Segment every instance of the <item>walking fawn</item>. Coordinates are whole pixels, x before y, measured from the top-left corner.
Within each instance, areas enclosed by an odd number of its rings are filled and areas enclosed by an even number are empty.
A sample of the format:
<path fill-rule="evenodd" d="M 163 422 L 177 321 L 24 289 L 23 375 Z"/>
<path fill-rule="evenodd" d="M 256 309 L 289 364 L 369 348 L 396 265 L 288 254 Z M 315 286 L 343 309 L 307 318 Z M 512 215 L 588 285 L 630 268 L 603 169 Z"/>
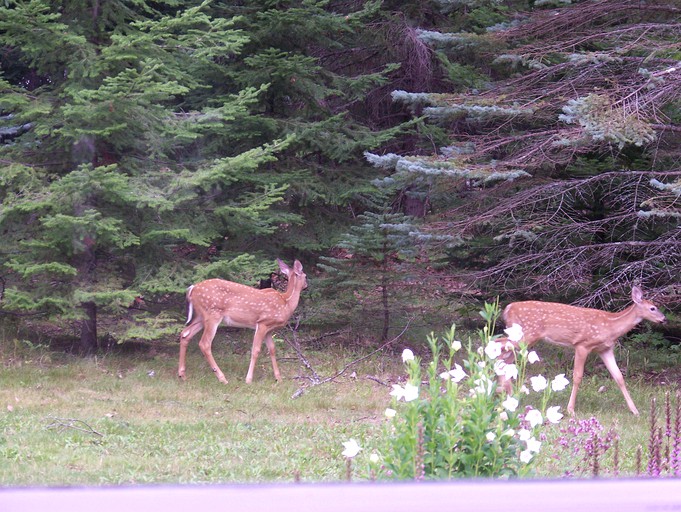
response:
<path fill-rule="evenodd" d="M 627 333 L 643 320 L 648 320 L 655 323 L 664 323 L 666 318 L 651 301 L 643 299 L 642 292 L 638 287 L 634 286 L 631 293 L 633 304 L 617 313 L 556 303 L 533 301 L 516 302 L 508 305 L 503 312 L 503 319 L 507 327 L 517 324 L 522 327 L 524 341 L 529 347 L 541 340 L 571 348 L 575 351 L 572 389 L 567 409 L 569 413 L 574 415 L 577 394 L 583 375 L 585 362 L 590 352 L 597 352 L 620 389 L 632 413 L 638 416 L 638 411 L 627 390 L 623 376 L 615 360 L 614 349 L 617 339 Z M 508 382 L 502 382 L 502 386 L 507 387 Z M 505 344 L 507 339 L 497 340 Z"/>
<path fill-rule="evenodd" d="M 184 381 L 186 369 L 185 363 L 187 347 L 193 336 L 203 329 L 203 333 L 199 342 L 199 346 L 206 360 L 220 382 L 228 383 L 224 375 L 213 358 L 211 346 L 219 325 L 224 322 L 227 326 L 254 329 L 250 363 L 246 379 L 247 384 L 252 382 L 255 365 L 264 341 L 268 347 L 276 381 L 281 379 L 276 359 L 274 342 L 272 338 L 273 331 L 284 326 L 288 321 L 298 305 L 301 291 L 307 287 L 306 275 L 300 262 L 296 259 L 292 269 L 280 260 L 277 260 L 281 270 L 288 278 L 287 290 L 283 293 L 271 288 L 257 289 L 241 284 L 219 279 L 209 279 L 189 287 L 187 291 L 188 313 L 187 325 L 181 333 L 178 375 Z"/>

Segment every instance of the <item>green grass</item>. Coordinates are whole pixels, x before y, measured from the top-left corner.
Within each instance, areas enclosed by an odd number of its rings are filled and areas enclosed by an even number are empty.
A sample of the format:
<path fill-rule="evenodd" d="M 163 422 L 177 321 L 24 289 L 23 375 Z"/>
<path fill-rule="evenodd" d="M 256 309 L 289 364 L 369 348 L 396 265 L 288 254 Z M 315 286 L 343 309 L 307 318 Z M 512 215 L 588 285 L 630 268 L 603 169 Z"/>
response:
<path fill-rule="evenodd" d="M 308 384 L 309 373 L 289 348 L 282 346 L 278 354 L 284 382 L 274 383 L 268 355 L 261 355 L 253 385 L 243 383 L 248 365 L 248 353 L 235 354 L 233 345 L 216 343 L 214 354 L 230 382 L 222 386 L 209 370 L 195 343 L 190 346 L 186 383 L 176 378 L 177 346 L 84 359 L 22 344 L 5 342 L 0 348 L 3 365 L 0 369 L 0 486 L 247 482 L 336 481 L 345 479 L 346 469 L 341 443 L 353 437 L 366 449 L 355 459 L 356 477 L 361 478 L 371 449 L 382 429 L 385 408 L 390 404 L 389 388 L 376 381 L 393 382 L 405 374 L 398 354 L 380 354 L 367 359 L 332 382 L 310 388 L 297 399 L 291 398 L 299 388 Z M 650 399 L 656 395 L 661 403 L 664 389 L 630 378 L 628 384 L 642 417 L 631 416 L 615 383 L 589 360 L 594 373 L 585 379 L 577 403 L 578 418 L 587 418 L 594 414 L 606 428 L 615 427 L 620 436 L 620 473 L 632 475 L 637 446 L 647 447 Z M 304 352 L 321 377 L 333 375 L 362 354 L 331 347 L 323 351 Z M 550 448 L 543 450 L 536 476 L 560 477 L 574 460 L 554 460 Z M 564 371 L 570 377 L 570 359 L 559 361 L 557 367 L 538 366 L 548 377 Z M 555 444 L 561 426 L 547 428 L 547 448 Z M 552 401 L 565 408 L 569 394 L 567 389 Z"/>
<path fill-rule="evenodd" d="M 341 442 L 353 436 L 362 441 L 375 433 L 387 403 L 387 388 L 373 381 L 340 377 L 336 382 L 313 387 L 294 401 L 291 397 L 305 382 L 302 366 L 284 350 L 280 362 L 285 379 L 281 384 L 274 383 L 268 356 L 261 359 L 254 384 L 244 384 L 249 355 L 234 355 L 228 347 L 214 351 L 231 383 L 222 386 L 208 368 L 196 346 L 189 354 L 187 383 L 176 378 L 176 351 L 170 350 L 153 355 L 127 354 L 85 359 L 35 350 L 2 358 L 10 361 L 0 373 L 0 485 L 55 485 L 169 482 L 213 482 L 292 481 L 295 477 L 307 481 L 332 481 L 342 479 L 345 473 Z M 340 362 L 353 360 L 353 355 L 338 351 L 327 361 L 328 354 L 307 354 L 318 372 L 336 372 Z"/>

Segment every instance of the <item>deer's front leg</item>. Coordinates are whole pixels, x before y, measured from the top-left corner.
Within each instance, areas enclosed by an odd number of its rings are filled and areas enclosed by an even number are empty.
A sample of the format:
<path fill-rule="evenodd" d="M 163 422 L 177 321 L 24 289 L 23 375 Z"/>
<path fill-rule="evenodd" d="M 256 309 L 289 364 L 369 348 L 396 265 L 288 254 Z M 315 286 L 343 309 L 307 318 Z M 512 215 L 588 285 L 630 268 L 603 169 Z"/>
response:
<path fill-rule="evenodd" d="M 575 354 L 573 372 L 573 385 L 567 409 L 570 415 L 574 416 L 574 411 L 576 403 L 576 398 L 583 376 L 585 361 L 590 351 L 582 347 L 578 346 L 575 349 Z"/>
<path fill-rule="evenodd" d="M 188 344 L 190 340 L 188 337 L 181 336 L 180 342 L 180 346 L 178 368 L 178 376 L 182 381 L 186 380 L 186 355 Z"/>
<path fill-rule="evenodd" d="M 262 344 L 266 334 L 267 334 L 266 327 L 260 324 L 256 324 L 254 337 L 252 345 L 251 356 L 248 372 L 246 378 L 246 383 L 251 383 L 253 378 L 255 367 L 259 354 L 261 350 Z"/>
<path fill-rule="evenodd" d="M 634 403 L 629 394 L 625 384 L 624 378 L 616 362 L 614 354 L 614 348 L 611 348 L 599 354 L 606 367 L 619 387 L 627 403 L 630 410 L 634 415 L 638 416 L 639 413 Z"/>
<path fill-rule="evenodd" d="M 502 351 L 498 359 L 505 364 L 516 364 L 516 354 L 517 344 L 507 339 L 501 339 L 496 341 L 502 345 Z M 511 380 L 507 378 L 502 374 L 497 377 L 498 384 L 497 391 L 500 392 L 506 392 L 507 394 L 511 394 L 513 389 L 513 385 Z"/>

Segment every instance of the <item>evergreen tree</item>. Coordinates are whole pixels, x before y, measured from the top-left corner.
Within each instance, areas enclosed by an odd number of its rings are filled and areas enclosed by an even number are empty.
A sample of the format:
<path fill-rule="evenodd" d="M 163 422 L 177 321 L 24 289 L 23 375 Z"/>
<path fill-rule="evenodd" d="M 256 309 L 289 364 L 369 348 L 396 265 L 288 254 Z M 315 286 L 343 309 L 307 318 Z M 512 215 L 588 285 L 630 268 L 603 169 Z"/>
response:
<path fill-rule="evenodd" d="M 404 130 L 403 125 L 381 119 L 381 108 L 393 108 L 388 101 L 374 99 L 387 85 L 400 68 L 389 57 L 379 61 L 371 58 L 380 48 L 373 27 L 385 19 L 378 2 L 353 3 L 293 0 L 263 4 L 258 1 L 247 1 L 237 5 L 215 4 L 214 11 L 218 16 L 238 17 L 238 27 L 251 36 L 241 58 L 234 59 L 232 70 L 234 80 L 243 87 L 263 88 L 255 107 L 270 124 L 268 133 L 271 138 L 293 138 L 286 149 L 279 153 L 275 171 L 289 184 L 284 201 L 275 206 L 297 214 L 302 221 L 282 224 L 267 242 L 285 253 L 302 252 L 313 258 L 332 247 L 353 222 L 348 212 L 361 213 L 372 205 L 377 192 L 370 182 L 383 173 L 366 164 L 363 155 L 365 151 L 385 144 Z"/>
<path fill-rule="evenodd" d="M 36 311 L 79 320 L 82 351 L 89 352 L 96 348 L 98 312 L 114 313 L 120 319 L 136 296 L 179 291 L 197 275 L 185 248 L 198 248 L 195 260 L 206 262 L 220 247 L 234 232 L 239 240 L 272 232 L 279 223 L 294 221 L 297 216 L 271 210 L 282 197 L 288 185 L 260 170 L 286 142 L 268 144 L 253 135 L 263 123 L 250 111 L 260 91 L 254 88 L 240 89 L 237 83 L 208 97 L 205 91 L 230 78 L 226 62 L 241 51 L 248 38 L 229 20 L 209 16 L 203 4 L 178 10 L 174 3 L 138 3 L 109 2 L 101 11 L 85 2 L 55 2 L 11 2 L 0 8 L 0 39 L 9 58 L 2 60 L 0 111 L 12 124 L 31 127 L 1 149 L 3 192 L 0 221 L 5 243 L 2 257 L 7 280 L 3 308 L 12 311 Z M 253 268 L 252 257 L 245 256 L 204 265 L 202 275 Z M 120 340 L 125 338 L 126 325 L 116 324 L 108 327 Z M 157 317 L 154 324 L 163 327 L 163 317 Z"/>
<path fill-rule="evenodd" d="M 374 333 L 380 330 L 380 341 L 386 341 L 389 337 L 390 330 L 398 325 L 403 327 L 412 319 L 424 320 L 428 325 L 435 318 L 421 319 L 422 303 L 430 301 L 430 313 L 435 312 L 439 290 L 433 290 L 428 268 L 429 264 L 424 252 L 435 243 L 449 246 L 455 243 L 450 237 L 438 237 L 422 231 L 418 219 L 399 213 L 384 212 L 379 213 L 367 212 L 359 216 L 356 222 L 336 246 L 335 256 L 322 258 L 321 267 L 326 270 L 330 283 L 326 288 L 327 299 L 331 300 L 336 311 L 341 311 L 344 319 L 351 318 L 356 332 Z M 333 314 L 328 313 L 325 320 L 331 323 Z"/>
<path fill-rule="evenodd" d="M 402 214 L 383 213 L 379 214 L 368 212 L 358 217 L 358 222 L 337 245 L 342 257 L 327 259 L 323 266 L 334 278 L 336 300 L 343 303 L 343 311 L 355 318 L 364 317 L 364 321 L 373 324 L 379 317 L 382 321 L 380 340 L 387 341 L 391 325 L 391 312 L 398 305 L 403 308 L 407 301 L 399 295 L 400 285 L 404 285 L 407 277 L 400 268 L 400 263 L 416 258 L 418 249 L 415 243 L 416 229 L 412 222 Z"/>
<path fill-rule="evenodd" d="M 296 1 L 271 3 L 153 2 L 90 4 L 82 1 L 46 2 L 6 2 L 1 14 L 0 35 L 5 51 L 1 71 L 0 118 L 14 142 L 2 147 L 4 187 L 0 217 L 8 248 L 1 257 L 8 287 L 2 305 L 5 310 L 45 312 L 79 320 L 86 352 L 95 347 L 96 319 L 106 312 L 107 329 L 118 341 L 133 337 L 152 338 L 174 330 L 175 315 L 153 314 L 148 320 L 125 305 L 144 301 L 154 314 L 180 303 L 181 293 L 192 282 L 212 275 L 253 284 L 272 269 L 274 256 L 306 254 L 309 259 L 333 246 L 352 223 L 353 216 L 372 206 L 377 190 L 370 182 L 385 173 L 366 164 L 362 152 L 386 143 L 404 128 L 391 117 L 394 108 L 384 95 L 391 79 L 407 76 L 392 60 L 410 62 L 410 55 L 392 53 L 394 19 L 380 10 L 380 2 L 353 4 Z M 40 290 L 33 283 L 55 281 L 58 286 Z M 43 279 L 53 264 L 61 274 Z M 28 247 L 27 240 L 42 247 L 42 252 Z"/>

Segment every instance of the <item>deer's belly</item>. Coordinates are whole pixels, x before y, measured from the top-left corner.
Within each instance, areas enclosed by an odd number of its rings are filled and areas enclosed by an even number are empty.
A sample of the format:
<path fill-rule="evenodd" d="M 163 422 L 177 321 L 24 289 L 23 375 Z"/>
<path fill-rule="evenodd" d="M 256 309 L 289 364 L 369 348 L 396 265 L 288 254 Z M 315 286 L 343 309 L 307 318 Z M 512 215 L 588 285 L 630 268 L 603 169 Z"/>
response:
<path fill-rule="evenodd" d="M 544 337 L 543 340 L 548 343 L 559 346 L 564 347 L 572 347 L 574 343 L 570 340 L 568 340 L 560 338 L 555 338 Z"/>
<path fill-rule="evenodd" d="M 223 317 L 223 323 L 229 327 L 246 328 L 255 329 L 255 323 L 246 319 L 241 318 L 234 316 L 227 315 Z"/>

